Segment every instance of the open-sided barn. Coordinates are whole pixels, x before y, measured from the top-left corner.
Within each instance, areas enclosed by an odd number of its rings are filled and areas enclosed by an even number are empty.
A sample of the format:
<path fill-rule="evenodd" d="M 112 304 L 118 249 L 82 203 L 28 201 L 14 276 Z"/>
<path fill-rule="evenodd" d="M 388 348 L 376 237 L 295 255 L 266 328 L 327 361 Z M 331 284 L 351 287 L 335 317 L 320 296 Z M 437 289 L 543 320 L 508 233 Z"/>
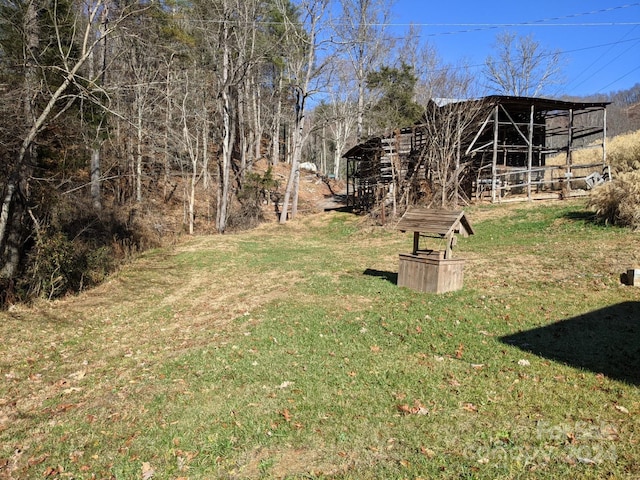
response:
<path fill-rule="evenodd" d="M 563 198 L 581 194 L 609 177 L 606 157 L 606 102 L 571 102 L 551 99 L 507 96 L 490 96 L 474 100 L 433 100 L 427 105 L 423 121 L 409 128 L 400 129 L 387 136 L 376 137 L 354 147 L 344 154 L 347 161 L 347 192 L 351 206 L 366 210 L 381 202 L 414 203 L 422 196 L 428 201 L 436 201 L 442 206 L 486 197 L 494 202 L 508 199 Z M 574 159 L 574 152 L 586 148 L 601 149 L 601 161 L 582 165 Z"/>

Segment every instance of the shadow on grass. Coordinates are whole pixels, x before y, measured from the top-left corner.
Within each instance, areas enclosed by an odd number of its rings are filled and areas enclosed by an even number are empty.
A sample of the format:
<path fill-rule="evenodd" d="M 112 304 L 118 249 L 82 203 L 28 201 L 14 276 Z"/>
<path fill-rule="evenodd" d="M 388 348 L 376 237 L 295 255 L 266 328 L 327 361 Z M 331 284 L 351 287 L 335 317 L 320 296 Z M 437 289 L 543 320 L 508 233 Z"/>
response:
<path fill-rule="evenodd" d="M 571 211 L 564 214 L 563 217 L 568 220 L 590 224 L 600 225 L 602 223 L 594 213 L 589 211 L 583 210 L 574 210 L 576 211 Z"/>
<path fill-rule="evenodd" d="M 363 273 L 364 275 L 382 278 L 395 285 L 397 285 L 398 275 L 397 273 L 372 269 L 366 269 Z"/>
<path fill-rule="evenodd" d="M 640 302 L 626 302 L 591 312 L 546 326 L 506 336 L 499 338 L 502 342 L 543 357 L 575 367 L 585 369 L 636 385 L 640 385 Z"/>

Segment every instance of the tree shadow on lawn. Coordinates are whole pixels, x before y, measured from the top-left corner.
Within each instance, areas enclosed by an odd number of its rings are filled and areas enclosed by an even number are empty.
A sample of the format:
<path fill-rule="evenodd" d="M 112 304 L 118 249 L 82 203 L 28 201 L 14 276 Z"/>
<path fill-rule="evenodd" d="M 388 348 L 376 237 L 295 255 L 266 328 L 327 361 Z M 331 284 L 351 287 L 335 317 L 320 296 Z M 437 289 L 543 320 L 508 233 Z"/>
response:
<path fill-rule="evenodd" d="M 580 368 L 603 374 L 611 378 L 627 382 L 631 384 L 640 385 L 640 302 L 625 302 L 554 323 L 546 326 L 506 336 L 499 338 L 502 342 L 546 358 Z"/>
<path fill-rule="evenodd" d="M 383 271 L 372 269 L 366 269 L 363 273 L 364 275 L 382 278 L 395 285 L 397 285 L 398 277 L 398 273 Z"/>

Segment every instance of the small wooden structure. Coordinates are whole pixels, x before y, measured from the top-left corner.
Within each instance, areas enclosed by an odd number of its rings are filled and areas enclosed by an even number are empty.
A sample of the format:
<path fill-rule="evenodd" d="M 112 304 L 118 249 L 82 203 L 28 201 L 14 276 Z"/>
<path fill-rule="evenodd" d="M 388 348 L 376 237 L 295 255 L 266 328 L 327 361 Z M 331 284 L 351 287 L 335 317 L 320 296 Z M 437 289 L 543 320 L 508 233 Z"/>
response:
<path fill-rule="evenodd" d="M 452 259 L 452 250 L 456 243 L 456 235 L 460 234 L 465 237 L 474 234 L 474 230 L 464 212 L 418 208 L 410 208 L 401 219 L 396 228 L 401 231 L 410 231 L 414 232 L 413 241 L 413 250 L 411 254 L 400 254 L 398 280 L 398 286 L 403 286 L 422 292 L 442 293 L 462 289 L 463 279 L 464 259 Z M 445 250 L 420 249 L 420 237 L 440 238 L 445 242 Z"/>

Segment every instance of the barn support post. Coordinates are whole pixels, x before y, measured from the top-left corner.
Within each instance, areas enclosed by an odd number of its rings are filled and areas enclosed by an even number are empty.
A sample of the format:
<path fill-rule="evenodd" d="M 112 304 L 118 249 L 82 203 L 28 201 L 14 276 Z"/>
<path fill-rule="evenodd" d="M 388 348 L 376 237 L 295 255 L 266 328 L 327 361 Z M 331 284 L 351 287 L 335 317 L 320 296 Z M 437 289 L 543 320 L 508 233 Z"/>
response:
<path fill-rule="evenodd" d="M 528 137 L 528 150 L 527 155 L 528 159 L 527 180 L 527 197 L 528 201 L 532 201 L 532 177 L 533 155 L 533 141 L 534 119 L 534 111 L 535 107 L 532 102 L 530 110 L 529 128 Z"/>
<path fill-rule="evenodd" d="M 498 154 L 499 124 L 499 106 L 497 103 L 494 108 L 494 115 L 493 138 L 493 144 L 492 167 L 492 203 L 495 203 L 496 199 L 497 177 L 497 162 Z"/>
<path fill-rule="evenodd" d="M 606 167 L 607 162 L 606 155 L 606 151 L 607 123 L 607 112 L 606 107 L 603 107 L 603 127 L 602 150 L 602 158 L 603 168 Z"/>
<path fill-rule="evenodd" d="M 454 188 L 455 192 L 454 197 L 454 207 L 458 206 L 460 183 L 460 175 L 461 153 L 461 138 L 462 134 L 461 129 L 461 115 L 458 111 L 457 120 L 457 133 L 456 144 L 457 142 L 456 151 L 456 163 L 455 167 Z"/>
<path fill-rule="evenodd" d="M 349 185 L 350 179 L 350 172 L 351 162 L 352 162 L 351 158 L 347 158 L 346 167 L 346 204 L 348 208 L 350 205 Z"/>
<path fill-rule="evenodd" d="M 574 111 L 572 107 L 568 111 L 569 116 L 568 121 L 567 147 L 566 162 L 565 181 L 564 190 L 563 194 L 568 197 L 570 195 L 571 189 L 572 163 L 572 150 L 573 144 L 574 122 Z"/>

